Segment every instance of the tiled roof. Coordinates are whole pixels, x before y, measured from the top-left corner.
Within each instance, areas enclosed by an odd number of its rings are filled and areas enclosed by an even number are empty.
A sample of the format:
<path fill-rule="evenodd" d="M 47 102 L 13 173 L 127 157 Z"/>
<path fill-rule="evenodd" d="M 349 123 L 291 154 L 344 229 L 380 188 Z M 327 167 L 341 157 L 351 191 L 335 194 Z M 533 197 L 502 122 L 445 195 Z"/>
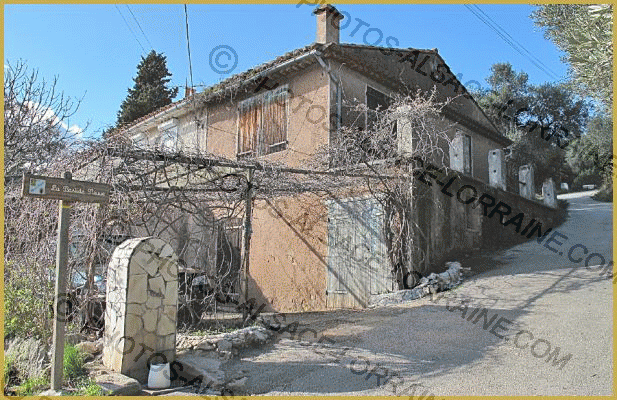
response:
<path fill-rule="evenodd" d="M 356 44 L 343 44 L 331 43 L 325 44 L 313 43 L 307 46 L 290 51 L 274 59 L 243 72 L 232 76 L 195 94 L 192 98 L 184 98 L 143 116 L 121 130 L 117 135 L 121 135 L 126 131 L 148 120 L 161 113 L 178 107 L 182 107 L 183 103 L 189 104 L 189 100 L 193 99 L 203 102 L 208 102 L 224 94 L 225 89 L 236 89 L 249 88 L 251 84 L 255 86 L 259 83 L 255 80 L 260 74 L 294 59 L 307 54 L 315 50 L 320 52 L 325 57 L 332 57 L 349 63 L 381 80 L 387 81 L 390 79 L 365 63 L 362 58 L 361 50 L 379 51 L 384 54 L 389 53 L 403 55 L 412 52 L 430 53 L 439 56 L 437 49 L 393 48 Z M 491 127 L 482 126 L 484 130 L 492 131 L 491 135 L 493 139 L 500 141 L 507 145 L 511 143 L 505 136 L 501 135 L 473 98 L 471 99 L 485 116 Z M 292 62 L 287 67 L 287 72 L 303 67 L 298 63 Z M 459 115 L 460 118 L 469 119 Z M 309 62 L 317 62 L 316 59 Z"/>
<path fill-rule="evenodd" d="M 177 106 L 186 101 L 186 97 L 178 101 L 173 102 L 156 110 L 137 119 L 122 128 L 121 132 L 125 131 L 138 124 L 160 113 L 171 109 Z"/>
<path fill-rule="evenodd" d="M 322 45 L 315 43 L 311 44 L 311 45 L 291 51 L 280 56 L 275 59 L 262 64 L 241 73 L 232 76 L 216 84 L 206 88 L 202 91 L 195 94 L 196 98 L 204 97 L 217 91 L 224 88 L 243 81 L 256 74 L 278 65 L 293 58 L 306 53 Z M 160 108 L 135 120 L 131 124 L 124 127 L 122 131 L 127 130 L 136 125 L 160 113 L 171 109 L 179 105 L 187 100 L 187 97 Z"/>
<path fill-rule="evenodd" d="M 337 44 L 331 43 L 327 44 L 313 43 L 312 44 L 301 48 L 295 49 L 280 56 L 274 59 L 243 72 L 232 76 L 216 84 L 206 88 L 202 91 L 194 95 L 196 99 L 209 100 L 213 95 L 219 91 L 232 86 L 240 85 L 256 75 L 302 55 L 306 54 L 314 50 L 318 50 L 324 53 L 331 49 L 334 50 L 338 48 L 361 49 L 401 52 L 417 51 L 424 52 L 437 53 L 437 50 L 412 49 L 414 48 L 404 49 L 387 48 L 376 46 L 352 44 Z M 158 114 L 169 110 L 187 101 L 187 97 L 160 108 L 135 120 L 131 124 L 124 127 L 121 131 L 125 131 L 153 117 Z"/>

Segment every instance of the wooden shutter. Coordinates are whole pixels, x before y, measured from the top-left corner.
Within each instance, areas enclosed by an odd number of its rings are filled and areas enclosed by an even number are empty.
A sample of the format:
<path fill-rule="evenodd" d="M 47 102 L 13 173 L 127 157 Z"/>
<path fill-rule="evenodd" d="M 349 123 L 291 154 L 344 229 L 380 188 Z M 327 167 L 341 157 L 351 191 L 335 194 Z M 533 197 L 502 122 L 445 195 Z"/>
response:
<path fill-rule="evenodd" d="M 263 107 L 263 126 L 262 130 L 264 147 L 264 154 L 268 154 L 274 152 L 282 150 L 286 148 L 287 140 L 287 106 L 286 108 L 287 90 L 267 94 L 264 98 Z"/>
<path fill-rule="evenodd" d="M 287 105 L 288 87 L 284 86 L 273 91 L 245 100 L 239 104 L 238 156 L 260 156 L 285 149 L 287 144 Z"/>
<path fill-rule="evenodd" d="M 327 276 L 327 304 L 329 308 L 354 307 L 367 307 L 371 295 L 389 292 L 393 290 L 394 281 L 392 277 L 390 264 L 387 255 L 384 227 L 384 210 L 378 199 L 370 198 L 350 198 L 327 202 L 329 211 L 328 218 L 328 259 L 326 272 Z"/>
<path fill-rule="evenodd" d="M 238 155 L 255 155 L 258 149 L 257 145 L 258 141 L 258 133 L 261 123 L 261 113 L 262 109 L 261 104 L 261 98 L 254 98 L 239 104 L 239 121 L 238 144 Z"/>
<path fill-rule="evenodd" d="M 389 96 L 367 85 L 366 94 L 367 118 L 367 129 L 372 130 L 376 127 L 378 119 L 378 112 L 382 112 L 390 107 L 393 101 Z M 372 159 L 381 159 L 387 156 L 389 152 L 386 146 L 390 146 L 397 141 L 396 127 L 396 123 L 394 123 L 387 143 L 374 143 L 369 150 L 367 155 Z M 386 138 L 378 138 L 383 141 Z"/>
<path fill-rule="evenodd" d="M 368 109 L 367 120 L 367 127 L 372 128 L 375 123 L 377 119 L 377 111 L 383 111 L 389 108 L 392 103 L 392 99 L 385 94 L 368 86 L 367 85 L 366 94 L 366 105 Z"/>

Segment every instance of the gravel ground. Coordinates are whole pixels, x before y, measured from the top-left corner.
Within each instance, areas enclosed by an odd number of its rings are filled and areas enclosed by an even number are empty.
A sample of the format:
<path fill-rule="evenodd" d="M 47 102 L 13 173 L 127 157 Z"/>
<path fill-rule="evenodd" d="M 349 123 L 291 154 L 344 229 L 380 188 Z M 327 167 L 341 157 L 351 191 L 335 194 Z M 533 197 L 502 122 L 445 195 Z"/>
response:
<path fill-rule="evenodd" d="M 556 230 L 568 238 L 558 237 L 551 244 L 553 252 L 534 240 L 498 253 L 494 258 L 494 269 L 476 275 L 442 298 L 425 298 L 404 304 L 363 311 L 342 311 L 287 316 L 285 323 L 292 323 L 279 341 L 268 347 L 245 353 L 232 367 L 247 371 L 247 393 L 277 395 L 404 395 L 408 396 L 445 395 L 611 395 L 613 378 L 612 363 L 612 281 L 595 269 L 569 261 L 567 253 L 577 243 L 612 260 L 612 204 L 593 201 L 586 193 L 567 196 L 570 206 L 567 222 Z M 300 332 L 304 341 L 295 340 Z M 582 254 L 582 247 L 572 254 Z"/>

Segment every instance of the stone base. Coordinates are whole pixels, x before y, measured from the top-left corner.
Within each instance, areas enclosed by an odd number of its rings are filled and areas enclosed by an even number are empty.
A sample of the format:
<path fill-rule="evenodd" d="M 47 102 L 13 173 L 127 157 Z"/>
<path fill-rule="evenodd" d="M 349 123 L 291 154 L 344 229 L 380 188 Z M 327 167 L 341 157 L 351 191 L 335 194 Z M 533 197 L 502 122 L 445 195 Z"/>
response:
<path fill-rule="evenodd" d="M 194 384 L 199 382 L 201 386 L 205 386 L 209 388 L 219 389 L 223 386 L 225 379 L 225 374 L 221 367 L 222 365 L 221 361 L 215 358 L 187 354 L 178 357 L 176 361 L 181 366 L 176 370 L 176 374 L 171 374 L 178 377 L 176 384 Z"/>
<path fill-rule="evenodd" d="M 96 383 L 102 388 L 104 393 L 108 395 L 121 396 L 132 396 L 141 394 L 142 389 L 141 385 L 137 380 L 118 373 L 109 373 L 111 374 L 99 375 L 94 378 Z"/>
<path fill-rule="evenodd" d="M 39 396 L 51 397 L 54 396 L 67 396 L 68 394 L 68 392 L 60 390 L 59 391 L 51 389 L 49 389 L 39 394 Z"/>

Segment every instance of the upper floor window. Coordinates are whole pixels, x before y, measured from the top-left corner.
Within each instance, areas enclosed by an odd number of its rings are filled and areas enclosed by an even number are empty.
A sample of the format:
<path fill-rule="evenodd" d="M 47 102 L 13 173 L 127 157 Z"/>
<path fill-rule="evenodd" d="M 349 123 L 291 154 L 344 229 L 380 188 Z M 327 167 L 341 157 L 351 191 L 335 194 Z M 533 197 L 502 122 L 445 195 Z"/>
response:
<path fill-rule="evenodd" d="M 463 135 L 463 173 L 467 175 L 472 175 L 472 155 L 471 140 L 471 136 L 467 135 Z"/>
<path fill-rule="evenodd" d="M 158 147 L 161 152 L 168 153 L 173 153 L 178 151 L 178 123 L 177 119 L 173 118 L 157 126 L 160 133 L 159 135 L 158 142 Z"/>
<path fill-rule="evenodd" d="M 146 136 L 142 133 L 136 135 L 131 138 L 132 140 L 133 146 L 137 147 L 139 149 L 146 149 L 148 144 L 148 141 Z"/>
<path fill-rule="evenodd" d="M 368 109 L 367 116 L 367 122 L 366 126 L 370 129 L 376 122 L 378 118 L 378 112 L 383 111 L 389 108 L 392 103 L 392 98 L 385 94 L 367 85 L 366 94 L 366 105 Z"/>
<path fill-rule="evenodd" d="M 239 116 L 238 125 L 238 157 L 251 157 L 260 156 L 280 151 L 287 148 L 287 110 L 288 88 L 287 85 L 240 102 L 238 109 Z"/>
<path fill-rule="evenodd" d="M 397 130 L 396 121 L 392 122 L 386 122 L 384 117 L 379 118 L 379 113 L 388 109 L 391 105 L 393 101 L 391 97 L 367 85 L 366 94 L 366 101 L 367 111 L 366 120 L 367 134 L 360 146 L 368 158 L 373 160 L 387 158 L 393 156 L 393 151 L 396 147 L 397 137 Z"/>
<path fill-rule="evenodd" d="M 174 127 L 165 131 L 161 133 L 160 140 L 160 150 L 163 152 L 177 152 L 177 127 Z"/>

